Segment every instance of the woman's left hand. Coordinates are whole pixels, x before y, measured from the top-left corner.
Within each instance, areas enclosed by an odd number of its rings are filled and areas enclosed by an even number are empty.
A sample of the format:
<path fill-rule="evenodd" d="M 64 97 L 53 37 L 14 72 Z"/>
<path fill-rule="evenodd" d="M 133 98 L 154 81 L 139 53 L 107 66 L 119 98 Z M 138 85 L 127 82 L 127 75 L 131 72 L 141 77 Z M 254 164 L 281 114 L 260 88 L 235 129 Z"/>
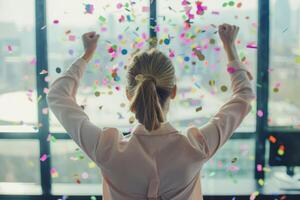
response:
<path fill-rule="evenodd" d="M 90 61 L 93 56 L 94 53 L 97 47 L 97 43 L 100 36 L 98 36 L 100 35 L 95 33 L 97 32 L 89 32 L 82 35 L 82 39 L 85 51 L 84 55 L 81 57 L 84 59 L 88 62 Z"/>

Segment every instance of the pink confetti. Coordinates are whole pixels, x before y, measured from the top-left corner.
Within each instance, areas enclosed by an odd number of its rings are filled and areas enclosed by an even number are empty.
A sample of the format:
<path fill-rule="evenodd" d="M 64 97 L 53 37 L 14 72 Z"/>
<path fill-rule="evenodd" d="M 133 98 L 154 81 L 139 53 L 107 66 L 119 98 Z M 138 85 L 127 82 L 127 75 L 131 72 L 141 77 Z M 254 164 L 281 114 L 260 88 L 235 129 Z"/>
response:
<path fill-rule="evenodd" d="M 57 170 L 55 168 L 51 168 L 50 171 L 51 174 L 53 174 L 57 173 Z"/>
<path fill-rule="evenodd" d="M 257 171 L 260 172 L 262 171 L 262 166 L 263 165 L 259 164 L 257 166 Z"/>
<path fill-rule="evenodd" d="M 59 24 L 59 20 L 55 19 L 57 20 L 53 20 L 54 25 L 55 24 Z"/>
<path fill-rule="evenodd" d="M 49 72 L 47 70 L 43 70 L 39 73 L 42 75 L 43 74 L 47 74 Z"/>
<path fill-rule="evenodd" d="M 69 35 L 68 37 L 69 41 L 75 41 L 76 40 L 76 36 L 74 35 Z"/>
<path fill-rule="evenodd" d="M 120 23 L 124 22 L 125 20 L 124 14 L 123 16 L 122 14 L 118 20 Z"/>
<path fill-rule="evenodd" d="M 234 172 L 238 171 L 239 169 L 239 167 L 232 165 L 228 167 L 228 170 Z"/>
<path fill-rule="evenodd" d="M 42 112 L 44 115 L 48 114 L 48 108 L 44 108 L 43 107 Z"/>
<path fill-rule="evenodd" d="M 232 74 L 237 70 L 233 67 L 229 66 L 227 68 L 227 72 L 231 74 Z"/>
<path fill-rule="evenodd" d="M 121 9 L 123 6 L 123 4 L 121 3 L 119 3 L 116 5 L 117 9 Z"/>
<path fill-rule="evenodd" d="M 36 58 L 33 58 L 30 62 L 31 65 L 35 65 L 36 63 Z"/>
<path fill-rule="evenodd" d="M 12 53 L 13 50 L 11 45 L 9 45 L 8 44 L 7 49 L 9 52 L 10 53 Z"/>
<path fill-rule="evenodd" d="M 44 88 L 43 91 L 45 94 L 48 94 L 49 90 L 48 88 Z"/>
<path fill-rule="evenodd" d="M 257 113 L 258 116 L 261 117 L 264 115 L 263 111 L 262 110 L 258 110 Z"/>
<path fill-rule="evenodd" d="M 159 32 L 160 30 L 160 26 L 158 25 L 156 25 L 154 31 L 155 32 Z"/>
<path fill-rule="evenodd" d="M 47 156 L 48 155 L 44 154 L 40 157 L 40 161 L 44 162 L 47 158 Z"/>
<path fill-rule="evenodd" d="M 257 45 L 253 43 L 248 43 L 246 47 L 248 48 L 257 49 Z"/>
<path fill-rule="evenodd" d="M 150 10 L 148 6 L 143 6 L 142 8 L 142 12 L 149 12 L 149 10 Z"/>

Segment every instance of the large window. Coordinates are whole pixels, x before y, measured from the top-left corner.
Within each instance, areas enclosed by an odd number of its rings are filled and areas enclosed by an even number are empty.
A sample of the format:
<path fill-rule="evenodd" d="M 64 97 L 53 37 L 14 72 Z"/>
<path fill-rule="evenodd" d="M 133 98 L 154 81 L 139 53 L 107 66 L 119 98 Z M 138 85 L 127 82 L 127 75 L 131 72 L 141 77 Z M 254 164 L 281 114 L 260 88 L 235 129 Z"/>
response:
<path fill-rule="evenodd" d="M 0 170 L 0 200 L 3 194 L 44 195 L 45 198 L 54 199 L 58 196 L 62 197 L 83 195 L 91 199 L 96 199 L 89 196 L 102 194 L 102 179 L 100 170 L 78 147 L 69 137 L 52 112 L 48 110 L 45 98 L 49 85 L 65 71 L 83 52 L 81 36 L 84 32 L 95 30 L 100 34 L 99 46 L 93 59 L 88 66 L 78 91 L 77 101 L 89 116 L 92 122 L 101 127 L 114 126 L 125 132 L 130 131 L 133 126 L 129 119 L 133 114 L 129 112 L 127 99 L 125 95 L 125 79 L 126 65 L 132 53 L 139 49 L 145 49 L 156 42 L 157 48 L 170 57 L 174 64 L 177 78 L 176 82 L 178 87 L 177 97 L 171 104 L 168 120 L 179 130 L 183 130 L 189 125 L 202 126 L 231 95 L 230 80 L 226 70 L 227 60 L 217 32 L 218 24 L 227 23 L 240 25 L 240 32 L 236 43 L 242 63 L 252 72 L 254 78 L 253 87 L 257 95 L 257 101 L 253 102 L 251 111 L 233 136 L 201 170 L 202 188 L 205 195 L 229 195 L 225 199 L 235 199 L 231 195 L 257 195 L 285 193 L 297 194 L 298 181 L 286 173 L 299 173 L 299 168 L 286 168 L 285 163 L 278 167 L 269 165 L 270 158 L 281 159 L 285 156 L 280 139 L 286 134 L 298 135 L 300 126 L 299 82 L 300 70 L 300 4 L 298 0 L 221 0 L 198 1 L 178 0 L 126 0 L 122 1 L 114 0 L 21 0 L 0 0 Z M 280 147 L 275 154 L 271 154 L 274 143 Z M 289 190 L 281 185 L 288 182 Z M 119 76 L 114 78 L 115 71 Z"/>
<path fill-rule="evenodd" d="M 296 128 L 300 128 L 300 109 L 299 94 L 296 92 L 300 85 L 298 80 L 300 75 L 300 2 L 296 0 L 284 1 L 279 1 L 271 0 L 271 10 L 272 14 L 271 27 L 270 48 L 271 52 L 269 74 L 270 72 L 270 83 L 269 92 L 270 96 L 269 107 L 269 125 L 274 126 L 287 126 Z"/>
<path fill-rule="evenodd" d="M 19 131 L 22 132 L 31 132 L 36 130 L 37 126 L 37 96 L 35 90 L 35 60 L 34 19 L 34 0 L 27 0 L 20 2 L 16 0 L 8 1 L 1 0 L 0 3 L 1 8 L 0 19 L 1 28 L 0 37 L 0 46 L 1 44 L 0 54 L 0 131 L 13 132 Z"/>

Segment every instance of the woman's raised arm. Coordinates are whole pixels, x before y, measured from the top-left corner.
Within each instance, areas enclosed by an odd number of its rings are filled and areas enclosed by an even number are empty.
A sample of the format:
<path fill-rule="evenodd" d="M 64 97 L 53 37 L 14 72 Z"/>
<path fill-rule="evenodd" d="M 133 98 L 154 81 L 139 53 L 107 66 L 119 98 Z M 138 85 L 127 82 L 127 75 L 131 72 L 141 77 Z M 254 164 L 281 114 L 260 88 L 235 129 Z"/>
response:
<path fill-rule="evenodd" d="M 97 46 L 97 42 L 99 37 L 95 32 L 91 32 L 83 35 L 82 38 L 85 50 L 85 52 L 83 56 L 75 61 L 63 74 L 62 76 L 57 79 L 51 84 L 47 97 L 48 106 L 71 137 L 83 150 L 92 160 L 96 159 L 95 151 L 96 151 L 102 130 L 90 122 L 89 118 L 83 110 L 76 102 L 76 95 L 79 84 L 84 72 L 88 62 L 90 61 Z"/>

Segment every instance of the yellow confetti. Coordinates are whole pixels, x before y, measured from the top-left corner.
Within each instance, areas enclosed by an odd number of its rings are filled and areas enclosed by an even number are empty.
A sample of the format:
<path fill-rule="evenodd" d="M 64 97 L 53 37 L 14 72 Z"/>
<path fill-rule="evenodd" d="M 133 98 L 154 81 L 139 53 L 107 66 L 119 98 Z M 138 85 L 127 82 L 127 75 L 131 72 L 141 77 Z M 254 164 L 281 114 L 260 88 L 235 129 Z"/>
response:
<path fill-rule="evenodd" d="M 89 162 L 88 165 L 89 168 L 95 168 L 96 166 L 97 165 L 93 162 Z"/>
<path fill-rule="evenodd" d="M 260 178 L 258 181 L 258 184 L 261 186 L 265 185 L 264 184 L 264 180 Z"/>

